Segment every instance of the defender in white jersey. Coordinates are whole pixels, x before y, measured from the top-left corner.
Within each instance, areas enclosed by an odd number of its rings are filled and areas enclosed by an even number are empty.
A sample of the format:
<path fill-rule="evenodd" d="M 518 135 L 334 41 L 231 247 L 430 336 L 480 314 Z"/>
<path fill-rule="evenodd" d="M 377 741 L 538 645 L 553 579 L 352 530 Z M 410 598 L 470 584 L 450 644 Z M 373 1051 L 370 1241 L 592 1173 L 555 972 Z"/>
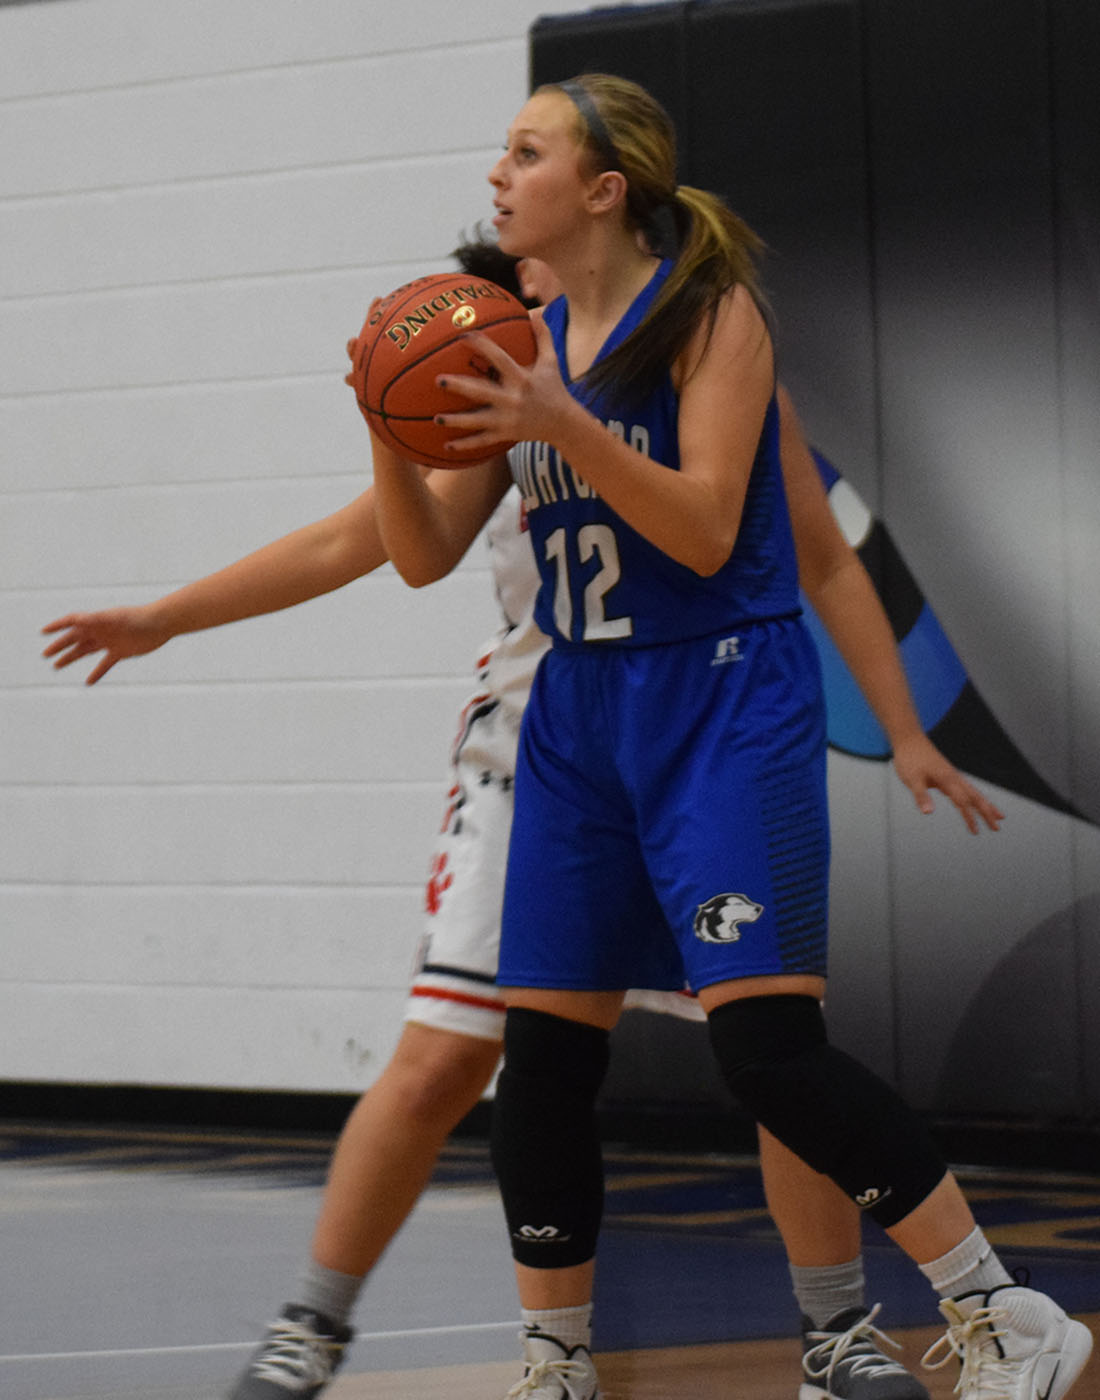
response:
<path fill-rule="evenodd" d="M 538 580 L 520 493 L 513 487 L 498 505 L 485 529 L 495 591 L 504 621 L 500 630 L 486 645 L 476 665 L 480 685 L 463 707 L 452 751 L 452 775 L 441 830 L 431 858 L 426 893 L 426 928 L 405 1019 L 461 1034 L 499 1041 L 503 1032 L 504 1004 L 496 985 L 504 879 L 513 810 L 513 789 L 520 728 L 536 669 L 550 643 L 533 619 Z M 704 1021 L 698 1002 L 687 992 L 629 992 L 626 1005 Z"/>
<path fill-rule="evenodd" d="M 501 902 L 513 805 L 513 786 L 520 725 L 535 671 L 549 644 L 534 622 L 533 609 L 538 580 L 528 540 L 522 526 L 518 492 L 512 491 L 500 502 L 486 529 L 495 589 L 503 617 L 502 627 L 484 648 L 477 664 L 479 686 L 462 709 L 452 751 L 452 775 L 441 830 L 431 859 L 426 896 L 426 928 L 406 1018 L 462 1034 L 500 1041 L 505 1007 L 496 986 Z"/>

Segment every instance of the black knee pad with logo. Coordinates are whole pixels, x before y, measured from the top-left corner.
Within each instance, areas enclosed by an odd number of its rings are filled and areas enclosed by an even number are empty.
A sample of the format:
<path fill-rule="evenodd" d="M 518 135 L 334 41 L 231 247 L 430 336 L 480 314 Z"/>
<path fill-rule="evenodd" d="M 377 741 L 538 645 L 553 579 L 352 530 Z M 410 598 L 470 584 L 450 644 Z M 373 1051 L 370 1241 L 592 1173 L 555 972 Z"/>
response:
<path fill-rule="evenodd" d="M 532 1268 L 554 1268 L 586 1262 L 594 1256 L 603 1207 L 602 1161 L 594 1104 L 609 1060 L 609 1034 L 598 1028 L 524 1008 L 510 1008 L 506 1018 L 504 1063 L 497 1082 L 491 1133 L 492 1160 L 499 1182 L 515 1260 Z"/>
<path fill-rule="evenodd" d="M 708 1018 L 712 1045 L 727 1085 L 749 1113 L 809 1166 L 833 1179 L 846 1194 L 885 1228 L 896 1223 L 923 1201 L 945 1175 L 946 1167 L 920 1118 L 887 1083 L 849 1056 L 828 1043 L 821 1008 L 813 997 L 784 995 L 737 999 L 716 1009 Z"/>

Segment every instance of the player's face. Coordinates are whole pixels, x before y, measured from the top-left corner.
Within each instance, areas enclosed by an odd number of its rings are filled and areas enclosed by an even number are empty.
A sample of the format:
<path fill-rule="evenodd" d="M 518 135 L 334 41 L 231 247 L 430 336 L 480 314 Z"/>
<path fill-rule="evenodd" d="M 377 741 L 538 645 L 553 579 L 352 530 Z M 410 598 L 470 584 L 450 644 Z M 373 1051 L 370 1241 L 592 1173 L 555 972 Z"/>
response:
<path fill-rule="evenodd" d="M 552 92 L 535 95 L 520 111 L 510 131 L 505 151 L 488 176 L 494 190 L 495 225 L 501 250 L 522 257 L 537 256 L 556 247 L 574 231 L 583 215 L 587 182 L 581 172 L 581 147 L 577 139 L 575 109 L 566 95 Z"/>

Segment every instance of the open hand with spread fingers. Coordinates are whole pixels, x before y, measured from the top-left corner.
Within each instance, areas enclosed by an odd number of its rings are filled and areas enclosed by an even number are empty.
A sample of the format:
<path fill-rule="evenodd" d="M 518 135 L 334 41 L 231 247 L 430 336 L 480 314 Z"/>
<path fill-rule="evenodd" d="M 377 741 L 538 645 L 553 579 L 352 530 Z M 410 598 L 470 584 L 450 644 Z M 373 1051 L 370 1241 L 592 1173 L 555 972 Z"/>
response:
<path fill-rule="evenodd" d="M 53 659 L 54 668 L 60 670 L 87 656 L 100 652 L 104 653 L 85 680 L 88 685 L 96 683 L 120 660 L 146 654 L 162 646 L 172 635 L 171 631 L 156 624 L 145 607 L 118 607 L 90 613 L 71 613 L 49 623 L 41 629 L 44 635 L 59 634 L 42 652 L 44 657 Z"/>
<path fill-rule="evenodd" d="M 998 831 L 1004 814 L 949 761 L 926 734 L 920 733 L 895 746 L 893 762 L 897 775 L 910 790 L 919 809 L 925 813 L 931 813 L 934 804 L 929 789 L 939 790 L 954 804 L 972 834 L 978 834 L 983 822 L 992 831 Z"/>

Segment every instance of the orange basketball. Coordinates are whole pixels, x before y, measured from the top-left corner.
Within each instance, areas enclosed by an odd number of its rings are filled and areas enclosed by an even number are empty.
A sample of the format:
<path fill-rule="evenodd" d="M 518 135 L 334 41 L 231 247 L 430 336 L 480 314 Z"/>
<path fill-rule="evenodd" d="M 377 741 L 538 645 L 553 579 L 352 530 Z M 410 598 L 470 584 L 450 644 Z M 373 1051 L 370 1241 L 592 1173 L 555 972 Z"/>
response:
<path fill-rule="evenodd" d="M 492 282 L 456 271 L 416 278 L 373 305 L 358 339 L 348 346 L 354 364 L 346 380 L 355 390 L 359 407 L 377 435 L 402 456 L 428 466 L 453 468 L 471 465 L 487 455 L 483 449 L 466 456 L 446 451 L 447 442 L 460 441 L 464 433 L 435 424 L 436 414 L 468 410 L 476 405 L 456 394 L 439 390 L 435 379 L 444 374 L 497 378 L 497 371 L 466 339 L 471 330 L 487 334 L 521 365 L 532 364 L 537 350 L 527 310 L 514 295 Z M 510 443 L 492 447 L 493 452 L 506 450 Z"/>

